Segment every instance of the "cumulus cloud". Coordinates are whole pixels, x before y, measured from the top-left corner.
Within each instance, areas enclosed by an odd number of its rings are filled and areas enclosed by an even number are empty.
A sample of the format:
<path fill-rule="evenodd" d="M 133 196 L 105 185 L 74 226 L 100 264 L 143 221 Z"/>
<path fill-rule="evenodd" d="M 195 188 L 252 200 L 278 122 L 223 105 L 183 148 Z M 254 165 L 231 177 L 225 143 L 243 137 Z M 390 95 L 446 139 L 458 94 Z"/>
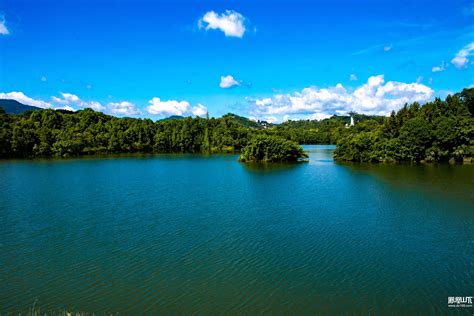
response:
<path fill-rule="evenodd" d="M 10 99 L 15 100 L 23 104 L 43 108 L 51 108 L 53 104 L 40 100 L 34 99 L 25 95 L 23 92 L 10 92 L 8 93 L 0 93 L 0 99 Z"/>
<path fill-rule="evenodd" d="M 149 102 L 150 105 L 146 108 L 147 112 L 154 115 L 168 116 L 173 115 L 186 116 L 190 115 L 201 116 L 205 115 L 207 112 L 207 108 L 201 104 L 196 105 L 198 106 L 191 107 L 189 101 L 181 101 L 171 100 L 163 101 L 157 97 L 153 97 Z"/>
<path fill-rule="evenodd" d="M 383 52 L 387 52 L 391 50 L 392 50 L 393 46 L 392 44 L 388 45 L 385 45 L 383 49 L 385 51 Z"/>
<path fill-rule="evenodd" d="M 358 80 L 357 76 L 355 74 L 351 74 L 349 78 L 350 81 L 354 81 Z"/>
<path fill-rule="evenodd" d="M 140 110 L 132 103 L 127 101 L 117 102 L 110 102 L 105 106 L 96 101 L 85 101 L 76 95 L 75 94 L 60 92 L 60 97 L 55 96 L 51 97 L 51 102 L 47 102 L 42 100 L 34 99 L 25 95 L 23 92 L 10 92 L 8 93 L 0 93 L 0 99 L 12 99 L 24 104 L 42 108 L 63 109 L 71 111 L 75 111 L 79 109 L 92 108 L 93 110 L 120 116 L 133 116 L 142 114 Z M 202 115 L 203 108 L 204 109 L 208 110 L 200 104 L 192 109 L 194 115 Z"/>
<path fill-rule="evenodd" d="M 195 116 L 204 117 L 207 113 L 208 110 L 207 109 L 204 105 L 200 104 L 199 104 L 191 109 L 191 113 Z"/>
<path fill-rule="evenodd" d="M 235 11 L 231 10 L 227 10 L 221 14 L 211 11 L 207 12 L 198 22 L 198 27 L 205 30 L 216 29 L 221 30 L 228 37 L 237 37 L 242 38 L 246 30 L 245 25 L 245 18 L 239 13 Z"/>
<path fill-rule="evenodd" d="M 101 104 L 100 102 L 94 101 L 85 101 L 81 99 L 76 95 L 70 93 L 66 93 L 60 92 L 62 98 L 59 98 L 55 96 L 52 97 L 52 101 L 55 103 L 60 105 L 69 106 L 73 108 L 91 108 L 96 111 L 100 111 L 102 112 L 106 110 L 106 107 Z"/>
<path fill-rule="evenodd" d="M 463 68 L 469 61 L 468 57 L 471 56 L 474 50 L 474 42 L 471 42 L 471 43 L 462 48 L 451 61 L 451 63 L 455 65 L 458 68 Z"/>
<path fill-rule="evenodd" d="M 128 101 L 114 102 L 110 102 L 104 106 L 100 102 L 94 101 L 87 101 L 83 100 L 78 96 L 74 94 L 61 92 L 61 97 L 52 96 L 52 102 L 57 106 L 54 108 L 62 108 L 70 110 L 89 108 L 98 111 L 114 115 L 123 116 L 134 116 L 142 114 L 136 105 Z"/>
<path fill-rule="evenodd" d="M 10 33 L 6 25 L 6 22 L 3 16 L 0 16 L 0 35 L 6 35 L 10 34 Z"/>
<path fill-rule="evenodd" d="M 366 83 L 353 90 L 348 90 L 341 84 L 327 88 L 308 87 L 298 92 L 291 94 L 278 94 L 270 98 L 258 99 L 254 100 L 251 114 L 256 117 L 265 117 L 270 115 L 283 117 L 289 115 L 317 119 L 325 118 L 334 114 L 342 115 L 350 111 L 354 111 L 366 114 L 387 115 L 393 110 L 397 110 L 406 103 L 417 102 L 423 103 L 432 99 L 434 92 L 431 88 L 420 83 L 407 83 L 392 81 L 385 82 L 384 75 L 371 76 Z"/>
<path fill-rule="evenodd" d="M 240 86 L 241 84 L 239 81 L 235 80 L 233 76 L 229 75 L 225 76 L 221 76 L 220 78 L 220 82 L 219 86 L 224 89 L 230 88 L 234 86 Z"/>
<path fill-rule="evenodd" d="M 111 102 L 107 104 L 107 112 L 111 113 L 112 114 L 124 116 L 132 116 L 141 114 L 141 111 L 132 103 L 127 101 L 124 101 L 120 102 Z"/>
<path fill-rule="evenodd" d="M 43 76 L 42 75 L 40 79 L 42 82 L 46 82 L 47 80 L 47 79 L 44 75 Z"/>

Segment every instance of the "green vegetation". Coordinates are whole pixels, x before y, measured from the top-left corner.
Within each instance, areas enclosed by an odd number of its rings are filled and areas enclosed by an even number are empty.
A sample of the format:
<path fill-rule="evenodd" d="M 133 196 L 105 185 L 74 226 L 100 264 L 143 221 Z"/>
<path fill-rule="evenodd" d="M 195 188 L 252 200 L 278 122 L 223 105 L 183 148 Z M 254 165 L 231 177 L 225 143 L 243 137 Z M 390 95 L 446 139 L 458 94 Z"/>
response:
<path fill-rule="evenodd" d="M 301 147 L 301 146 L 296 143 L 277 136 L 263 135 L 255 135 L 243 149 L 240 156 L 239 161 L 246 162 L 294 162 L 308 157 Z"/>
<path fill-rule="evenodd" d="M 357 124 L 349 129 L 350 132 L 342 136 L 337 143 L 337 148 L 334 153 L 334 157 L 339 160 L 356 161 L 388 162 L 393 161 L 411 161 L 415 162 L 424 161 L 430 162 L 439 161 L 449 161 L 453 162 L 470 161 L 474 155 L 474 88 L 465 89 L 460 93 L 447 97 L 445 101 L 438 99 L 421 107 L 418 103 L 406 105 L 396 113 L 394 112 L 381 123 L 376 121 L 370 120 Z"/>
<path fill-rule="evenodd" d="M 145 153 L 204 153 L 240 150 L 246 144 L 250 134 L 250 130 L 232 120 L 225 118 L 214 119 L 192 118 L 173 119 L 154 122 L 148 119 L 118 118 L 88 109 L 75 112 L 48 109 L 39 111 L 28 111 L 19 115 L 8 115 L 0 109 L 0 157 L 6 158 L 13 157 L 61 157 L 91 154 L 126 153 L 140 152 Z"/>
<path fill-rule="evenodd" d="M 154 122 L 149 119 L 118 118 L 88 109 L 75 112 L 63 110 L 28 110 L 20 114 L 6 114 L 0 106 L 0 158 L 62 157 L 92 154 L 127 153 L 193 153 L 242 152 L 241 161 L 288 161 L 303 158 L 301 149 L 297 144 L 338 144 L 333 157 L 339 160 L 358 161 L 470 161 L 474 155 L 474 88 L 447 97 L 445 101 L 438 99 L 423 106 L 416 103 L 407 105 L 389 117 L 371 116 L 352 113 L 357 125 L 347 128 L 351 116 L 335 116 L 320 121 L 312 120 L 289 121 L 281 124 L 271 124 L 263 121 L 255 122 L 243 117 L 229 113 L 220 118 L 203 118 L 175 117 Z"/>
<path fill-rule="evenodd" d="M 335 143 L 343 132 L 347 130 L 344 126 L 350 117 L 334 117 L 320 121 L 301 121 L 301 126 L 296 122 L 289 122 L 279 125 L 273 125 L 263 121 L 255 122 L 243 117 L 228 113 L 221 118 L 203 118 L 175 117 L 154 122 L 148 119 L 118 118 L 88 109 L 75 112 L 49 109 L 43 110 L 27 111 L 20 114 L 6 114 L 0 107 L 0 158 L 62 157 L 95 154 L 128 153 L 200 153 L 239 152 L 254 135 L 278 136 L 302 144 Z"/>

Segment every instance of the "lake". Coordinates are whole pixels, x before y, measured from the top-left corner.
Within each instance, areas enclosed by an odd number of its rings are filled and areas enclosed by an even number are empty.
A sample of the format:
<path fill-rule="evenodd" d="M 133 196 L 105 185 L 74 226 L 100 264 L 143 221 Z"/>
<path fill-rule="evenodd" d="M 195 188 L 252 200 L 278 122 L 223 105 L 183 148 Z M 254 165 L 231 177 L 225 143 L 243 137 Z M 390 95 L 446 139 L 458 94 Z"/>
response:
<path fill-rule="evenodd" d="M 351 164 L 334 162 L 332 156 L 333 146 L 305 146 L 310 156 L 310 162 L 293 165 L 248 165 L 237 162 L 237 155 L 155 155 L 57 160 L 0 161 L 0 313 L 25 311 L 35 305 L 43 311 L 58 310 L 129 314 L 157 313 L 202 314 L 348 314 L 424 315 L 454 312 L 473 314 L 474 308 L 448 308 L 448 296 L 474 296 L 474 165 Z"/>

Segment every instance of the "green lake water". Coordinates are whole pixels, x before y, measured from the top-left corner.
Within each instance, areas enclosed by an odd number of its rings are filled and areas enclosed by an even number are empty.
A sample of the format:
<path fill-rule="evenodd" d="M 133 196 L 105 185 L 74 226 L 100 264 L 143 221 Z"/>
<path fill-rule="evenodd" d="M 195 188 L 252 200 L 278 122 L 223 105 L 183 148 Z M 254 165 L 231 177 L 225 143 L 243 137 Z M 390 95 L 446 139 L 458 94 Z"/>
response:
<path fill-rule="evenodd" d="M 97 313 L 144 314 L 170 313 L 181 314 L 320 314 L 427 315 L 453 313 L 474 314 L 474 308 L 448 308 L 448 296 L 474 296 L 474 165 L 400 165 L 335 163 L 332 158 L 333 146 L 306 146 L 311 161 L 295 165 L 248 165 L 237 162 L 237 155 L 196 156 L 190 155 L 169 155 L 22 161 L 0 161 L 0 313 L 26 311 L 34 305 L 45 311 L 62 309 Z"/>

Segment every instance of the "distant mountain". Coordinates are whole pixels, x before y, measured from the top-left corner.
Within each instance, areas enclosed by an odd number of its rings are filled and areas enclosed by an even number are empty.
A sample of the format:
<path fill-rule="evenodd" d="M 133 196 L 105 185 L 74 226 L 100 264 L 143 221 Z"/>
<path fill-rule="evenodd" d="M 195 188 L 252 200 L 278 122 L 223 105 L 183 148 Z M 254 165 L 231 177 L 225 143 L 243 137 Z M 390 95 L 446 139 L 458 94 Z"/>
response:
<path fill-rule="evenodd" d="M 27 105 L 21 103 L 15 100 L 7 99 L 0 99 L 0 107 L 4 109 L 7 114 L 20 114 L 29 110 L 41 110 L 41 108 Z"/>
<path fill-rule="evenodd" d="M 173 116 L 169 116 L 169 117 L 158 120 L 159 121 L 177 120 L 180 120 L 185 118 L 185 117 L 177 115 L 171 115 Z"/>

